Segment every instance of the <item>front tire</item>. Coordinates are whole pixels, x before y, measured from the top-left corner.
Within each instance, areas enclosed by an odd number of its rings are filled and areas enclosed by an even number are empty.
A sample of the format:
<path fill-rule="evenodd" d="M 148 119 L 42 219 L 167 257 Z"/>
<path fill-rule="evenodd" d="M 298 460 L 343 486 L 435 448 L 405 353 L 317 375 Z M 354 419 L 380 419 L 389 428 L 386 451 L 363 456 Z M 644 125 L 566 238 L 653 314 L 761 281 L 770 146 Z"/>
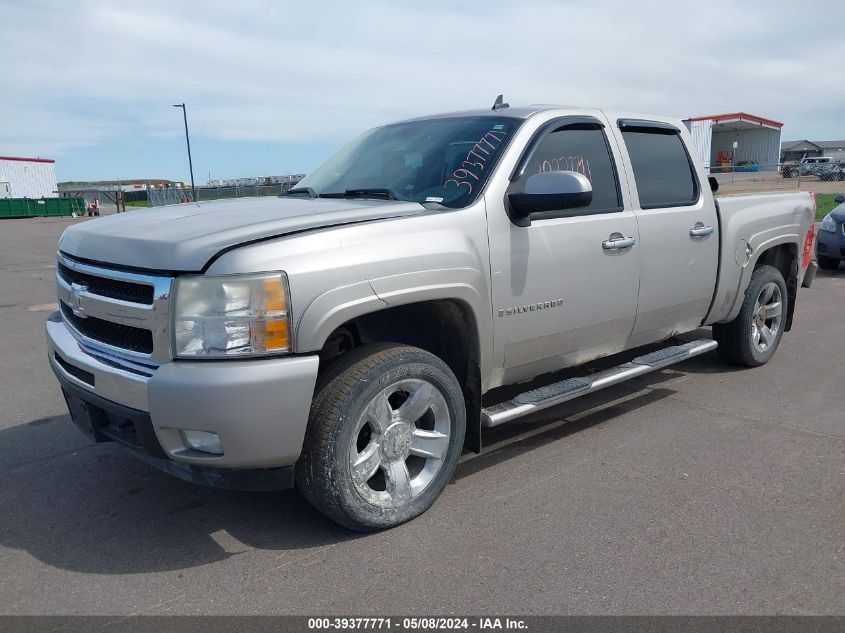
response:
<path fill-rule="evenodd" d="M 394 527 L 423 513 L 433 504 L 454 474 L 463 443 L 465 428 L 465 410 L 461 387 L 448 366 L 436 356 L 418 348 L 391 344 L 365 345 L 341 358 L 332 366 L 314 398 L 302 454 L 296 466 L 297 485 L 309 502 L 325 515 L 340 524 L 356 531 L 371 531 Z"/>
<path fill-rule="evenodd" d="M 817 262 L 820 268 L 824 270 L 835 270 L 838 268 L 840 260 L 836 258 L 833 258 L 821 255 L 817 255 Z"/>
<path fill-rule="evenodd" d="M 719 344 L 717 349 L 722 359 L 732 364 L 753 367 L 763 365 L 772 358 L 778 347 L 781 340 L 788 306 L 788 298 L 785 281 L 779 270 L 769 265 L 763 265 L 753 272 L 740 312 L 734 320 L 728 323 L 713 325 L 713 336 Z"/>

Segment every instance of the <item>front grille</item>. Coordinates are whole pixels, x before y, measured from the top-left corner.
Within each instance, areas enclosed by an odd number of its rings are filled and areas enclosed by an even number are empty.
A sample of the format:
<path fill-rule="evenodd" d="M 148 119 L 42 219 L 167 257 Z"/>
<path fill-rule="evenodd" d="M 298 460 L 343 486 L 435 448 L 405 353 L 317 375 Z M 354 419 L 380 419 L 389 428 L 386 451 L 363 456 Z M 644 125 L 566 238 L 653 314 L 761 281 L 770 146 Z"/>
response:
<path fill-rule="evenodd" d="M 168 315 L 172 278 L 168 276 L 157 276 L 94 266 L 73 260 L 59 253 L 56 269 L 57 291 L 62 319 L 78 339 L 85 338 L 85 347 L 97 350 L 97 343 L 111 347 L 110 352 L 116 356 L 116 360 L 134 358 L 143 359 L 137 370 L 144 372 L 143 362 L 156 365 L 170 360 L 170 352 Z"/>
<path fill-rule="evenodd" d="M 86 286 L 90 293 L 119 300 L 149 305 L 153 305 L 154 291 L 153 286 L 91 275 L 72 269 L 58 262 L 58 274 L 69 284 L 75 283 Z"/>
<path fill-rule="evenodd" d="M 113 346 L 145 354 L 151 354 L 153 350 L 153 336 L 150 330 L 128 326 L 93 317 L 82 318 L 75 315 L 70 307 L 61 302 L 61 310 L 64 320 L 86 337 Z"/>

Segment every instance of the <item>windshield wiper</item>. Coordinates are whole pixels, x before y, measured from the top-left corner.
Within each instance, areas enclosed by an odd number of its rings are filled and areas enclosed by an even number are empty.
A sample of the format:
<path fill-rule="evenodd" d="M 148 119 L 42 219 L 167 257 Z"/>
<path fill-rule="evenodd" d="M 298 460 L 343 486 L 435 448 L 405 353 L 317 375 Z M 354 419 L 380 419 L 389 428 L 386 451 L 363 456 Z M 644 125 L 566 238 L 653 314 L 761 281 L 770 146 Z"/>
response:
<path fill-rule="evenodd" d="M 290 189 L 286 192 L 279 195 L 281 196 L 288 196 L 305 193 L 311 198 L 317 198 L 318 196 L 317 192 L 313 188 L 309 187 L 299 187 Z"/>
<path fill-rule="evenodd" d="M 343 192 L 320 193 L 318 197 L 325 198 L 370 198 L 387 199 L 401 201 L 406 199 L 401 196 L 394 190 L 390 188 L 355 188 L 353 189 L 348 189 Z"/>

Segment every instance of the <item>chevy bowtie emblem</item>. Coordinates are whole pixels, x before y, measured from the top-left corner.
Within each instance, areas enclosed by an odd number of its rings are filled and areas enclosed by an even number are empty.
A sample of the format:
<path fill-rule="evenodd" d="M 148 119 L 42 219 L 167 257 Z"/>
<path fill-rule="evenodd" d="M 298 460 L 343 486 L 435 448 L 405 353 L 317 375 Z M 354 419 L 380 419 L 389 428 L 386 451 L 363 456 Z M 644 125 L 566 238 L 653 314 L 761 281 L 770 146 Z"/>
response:
<path fill-rule="evenodd" d="M 84 307 L 81 304 L 81 295 L 83 292 L 87 292 L 88 288 L 87 286 L 75 283 L 72 282 L 70 292 L 70 306 L 74 315 L 81 318 L 87 318 Z"/>

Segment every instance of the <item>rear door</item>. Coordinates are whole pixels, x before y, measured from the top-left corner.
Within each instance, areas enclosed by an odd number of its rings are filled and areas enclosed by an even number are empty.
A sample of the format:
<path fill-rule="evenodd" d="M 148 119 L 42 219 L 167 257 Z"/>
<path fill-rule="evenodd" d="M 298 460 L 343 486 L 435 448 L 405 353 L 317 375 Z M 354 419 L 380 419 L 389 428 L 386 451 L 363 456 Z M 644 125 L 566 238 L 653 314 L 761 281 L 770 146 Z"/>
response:
<path fill-rule="evenodd" d="M 619 119 L 614 131 L 628 155 L 629 179 L 640 236 L 640 281 L 637 314 L 629 345 L 632 347 L 664 339 L 676 333 L 692 330 L 700 326 L 708 311 L 715 288 L 719 251 L 719 236 L 717 211 L 711 194 L 701 190 L 699 177 L 690 156 L 684 134 L 672 124 L 655 121 Z"/>

